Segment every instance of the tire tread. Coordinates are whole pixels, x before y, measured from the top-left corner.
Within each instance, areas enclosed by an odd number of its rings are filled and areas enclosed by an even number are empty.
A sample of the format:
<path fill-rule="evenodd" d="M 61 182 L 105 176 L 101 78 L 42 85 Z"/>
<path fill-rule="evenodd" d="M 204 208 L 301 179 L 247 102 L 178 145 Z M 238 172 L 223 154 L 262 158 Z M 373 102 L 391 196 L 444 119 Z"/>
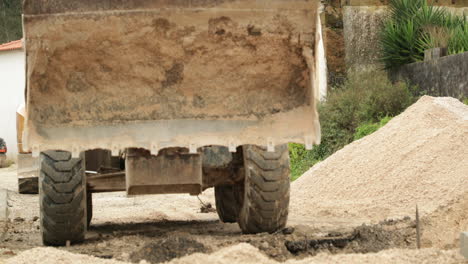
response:
<path fill-rule="evenodd" d="M 78 243 L 84 240 L 86 229 L 87 210 L 86 205 L 86 190 L 85 169 L 83 155 L 79 158 L 72 158 L 70 152 L 58 151 L 47 151 L 41 153 L 41 168 L 40 173 L 39 186 L 41 217 L 41 231 L 44 245 L 59 246 L 65 245 L 67 241 L 74 243 Z"/>
<path fill-rule="evenodd" d="M 246 174 L 244 192 L 244 202 L 239 217 L 239 225 L 244 233 L 256 233 L 267 232 L 272 233 L 282 228 L 286 225 L 288 212 L 290 183 L 289 176 L 289 158 L 287 145 L 276 146 L 275 152 L 267 152 L 265 148 L 249 145 L 244 146 L 244 163 Z"/>

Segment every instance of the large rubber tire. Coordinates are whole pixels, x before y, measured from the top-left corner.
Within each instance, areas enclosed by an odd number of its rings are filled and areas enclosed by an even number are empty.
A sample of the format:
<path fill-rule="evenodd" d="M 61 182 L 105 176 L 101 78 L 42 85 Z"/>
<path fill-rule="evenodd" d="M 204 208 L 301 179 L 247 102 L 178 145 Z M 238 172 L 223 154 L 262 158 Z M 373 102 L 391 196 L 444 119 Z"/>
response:
<path fill-rule="evenodd" d="M 20 194 L 38 194 L 38 177 L 31 177 L 29 178 L 19 178 L 18 181 L 18 190 Z"/>
<path fill-rule="evenodd" d="M 215 186 L 215 193 L 216 209 L 219 217 L 222 222 L 227 223 L 233 223 L 237 222 L 241 205 L 241 197 L 239 197 L 239 193 L 238 186 Z"/>
<path fill-rule="evenodd" d="M 6 167 L 6 155 L 4 154 L 0 154 L 0 168 Z"/>
<path fill-rule="evenodd" d="M 276 231 L 285 227 L 287 221 L 288 213 L 290 186 L 289 154 L 287 145 L 276 146 L 275 152 L 268 152 L 263 148 L 251 145 L 243 146 L 243 152 L 245 171 L 245 175 L 242 208 L 239 215 L 238 222 L 241 229 L 244 233 L 259 233 L 266 232 L 271 233 Z"/>
<path fill-rule="evenodd" d="M 91 192 L 87 192 L 87 197 L 86 201 L 87 207 L 86 211 L 87 219 L 87 227 L 89 228 L 92 219 L 93 213 L 92 195 L 92 193 Z"/>
<path fill-rule="evenodd" d="M 79 158 L 72 158 L 70 152 L 58 151 L 46 151 L 41 154 L 41 163 L 39 183 L 39 188 L 41 224 L 41 228 L 42 238 L 44 245 L 57 246 L 65 245 L 69 241 L 72 243 L 78 243 L 84 240 L 87 227 L 87 202 L 84 154 Z"/>

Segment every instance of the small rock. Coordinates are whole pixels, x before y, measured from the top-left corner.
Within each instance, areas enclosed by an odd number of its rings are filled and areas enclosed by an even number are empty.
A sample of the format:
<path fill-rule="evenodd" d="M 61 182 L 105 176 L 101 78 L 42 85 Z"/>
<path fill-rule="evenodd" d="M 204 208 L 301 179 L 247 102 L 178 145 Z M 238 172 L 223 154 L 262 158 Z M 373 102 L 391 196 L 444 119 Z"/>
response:
<path fill-rule="evenodd" d="M 216 208 L 215 210 L 212 205 L 210 204 L 212 203 L 208 203 L 206 204 L 202 204 L 201 209 L 200 207 L 200 212 L 203 213 L 209 213 L 216 212 Z"/>
<path fill-rule="evenodd" d="M 343 234 L 337 231 L 333 231 L 329 232 L 327 236 L 330 237 L 338 237 L 343 236 Z"/>
<path fill-rule="evenodd" d="M 24 222 L 25 220 L 25 219 L 21 217 L 17 217 L 13 220 L 16 222 Z"/>
<path fill-rule="evenodd" d="M 247 29 L 248 30 L 248 34 L 252 36 L 258 36 L 262 35 L 261 30 L 260 28 L 250 25 L 249 25 Z"/>
<path fill-rule="evenodd" d="M 269 246 L 268 242 L 263 242 L 261 243 L 259 248 L 263 250 L 265 250 L 269 248 Z"/>
<path fill-rule="evenodd" d="M 38 216 L 34 216 L 32 220 L 34 221 L 34 222 L 38 220 L 40 218 Z"/>
<path fill-rule="evenodd" d="M 292 227 L 287 227 L 283 229 L 282 232 L 284 235 L 289 235 L 293 233 L 294 233 L 295 229 Z"/>
<path fill-rule="evenodd" d="M 96 247 L 101 248 L 106 248 L 108 245 L 106 241 L 104 241 L 102 242 L 97 244 Z"/>
<path fill-rule="evenodd" d="M 130 260 L 130 256 L 129 253 L 122 253 L 121 255 L 121 259 L 128 262 Z"/>

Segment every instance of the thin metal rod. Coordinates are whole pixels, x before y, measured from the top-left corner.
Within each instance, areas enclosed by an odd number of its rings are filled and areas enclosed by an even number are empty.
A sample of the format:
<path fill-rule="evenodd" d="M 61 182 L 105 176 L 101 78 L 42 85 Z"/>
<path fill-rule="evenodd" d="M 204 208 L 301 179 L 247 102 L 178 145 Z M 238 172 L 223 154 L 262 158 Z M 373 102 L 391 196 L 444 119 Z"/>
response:
<path fill-rule="evenodd" d="M 419 212 L 417 204 L 416 207 L 416 236 L 417 248 L 420 249 L 421 247 L 421 240 L 420 225 Z"/>

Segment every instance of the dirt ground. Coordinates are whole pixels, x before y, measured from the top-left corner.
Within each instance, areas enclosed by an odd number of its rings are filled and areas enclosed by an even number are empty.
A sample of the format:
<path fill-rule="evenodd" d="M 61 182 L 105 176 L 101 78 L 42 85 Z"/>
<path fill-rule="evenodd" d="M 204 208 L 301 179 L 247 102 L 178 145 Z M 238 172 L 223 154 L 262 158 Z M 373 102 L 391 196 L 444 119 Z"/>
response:
<path fill-rule="evenodd" d="M 415 247 L 415 229 L 414 221 L 408 218 L 397 221 L 389 221 L 373 225 L 360 225 L 363 223 L 330 218 L 305 219 L 292 213 L 287 228 L 274 234 L 242 235 L 236 224 L 225 224 L 220 222 L 215 212 L 201 213 L 201 201 L 206 204 L 214 202 L 212 191 L 208 191 L 198 198 L 185 195 L 169 195 L 128 197 L 123 193 L 94 194 L 94 218 L 85 243 L 58 249 L 42 248 L 39 230 L 38 195 L 18 195 L 16 188 L 16 167 L 0 169 L 1 187 L 8 189 L 9 221 L 1 238 L 0 247 L 0 262 L 13 263 L 71 263 L 79 260 L 85 263 L 107 260 L 101 263 L 118 263 L 114 261 L 141 263 L 160 263 L 173 260 L 177 263 L 192 263 L 189 256 L 177 259 L 193 253 L 198 253 L 196 259 L 205 259 L 203 263 L 246 263 L 240 256 L 254 254 L 256 263 L 273 263 L 304 259 L 318 254 L 318 263 L 329 263 L 340 262 L 339 258 L 327 260 L 332 255 L 339 253 L 369 253 L 394 248 L 411 249 Z M 461 257 L 454 251 L 431 250 L 424 254 L 409 250 L 397 255 L 415 256 L 419 254 L 433 260 L 440 260 L 433 255 L 440 256 L 449 263 L 462 262 Z M 352 258 L 357 257 L 357 262 L 362 262 L 361 255 L 348 255 Z M 72 256 L 64 251 L 83 255 Z M 384 257 L 389 252 L 383 251 Z M 225 252 L 233 252 L 234 256 Z"/>

